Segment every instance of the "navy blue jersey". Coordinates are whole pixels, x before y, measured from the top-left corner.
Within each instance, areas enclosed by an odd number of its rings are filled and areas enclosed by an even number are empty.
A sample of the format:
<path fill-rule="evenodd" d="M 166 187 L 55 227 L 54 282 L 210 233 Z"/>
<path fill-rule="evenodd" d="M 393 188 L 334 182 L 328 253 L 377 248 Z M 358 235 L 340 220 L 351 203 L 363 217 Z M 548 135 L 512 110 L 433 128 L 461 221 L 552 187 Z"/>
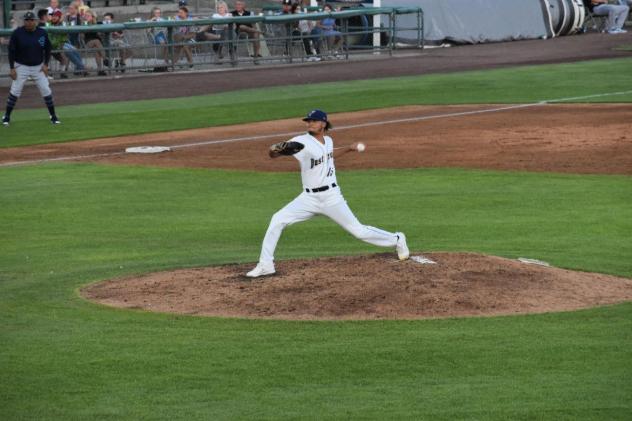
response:
<path fill-rule="evenodd" d="M 51 45 L 46 31 L 40 27 L 36 27 L 34 31 L 30 32 L 23 27 L 18 27 L 11 35 L 9 46 L 9 58 L 10 68 L 13 69 L 16 62 L 23 65 L 34 66 L 44 63 L 48 65 L 51 54 Z"/>

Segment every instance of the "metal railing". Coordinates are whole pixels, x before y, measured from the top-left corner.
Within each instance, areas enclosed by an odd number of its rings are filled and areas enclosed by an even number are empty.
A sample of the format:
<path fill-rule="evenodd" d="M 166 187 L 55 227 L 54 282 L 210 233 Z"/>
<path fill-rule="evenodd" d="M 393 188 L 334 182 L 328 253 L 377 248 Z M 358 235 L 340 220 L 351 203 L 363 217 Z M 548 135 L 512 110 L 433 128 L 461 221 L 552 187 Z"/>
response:
<path fill-rule="evenodd" d="M 88 72 L 92 74 L 100 70 L 102 74 L 173 71 L 184 69 L 208 69 L 223 65 L 236 66 L 303 62 L 338 59 L 343 60 L 359 54 L 378 53 L 392 54 L 398 46 L 396 41 L 400 32 L 417 34 L 408 45 L 412 48 L 423 48 L 423 11 L 419 8 L 358 8 L 329 13 L 321 12 L 281 15 L 265 15 L 187 20 L 139 21 L 102 25 L 74 26 L 49 26 L 45 28 L 50 34 L 66 34 L 75 39 L 74 46 L 53 51 L 55 59 L 51 60 L 51 76 L 55 78 L 81 76 Z M 0 79 L 8 78 L 7 43 L 12 31 L 0 28 Z M 336 32 L 314 30 L 316 23 L 328 17 L 336 20 Z M 412 15 L 416 17 L 416 25 L 405 27 L 397 23 L 400 15 Z M 100 33 L 101 43 L 90 43 L 91 49 L 82 40 L 86 33 Z M 79 55 L 85 69 L 81 69 L 62 58 L 70 58 L 71 54 Z M 258 31 L 256 36 L 236 31 L 240 25 L 250 25 Z M 376 29 L 373 25 L 373 19 L 378 16 L 384 24 Z M 101 68 L 92 64 L 97 61 L 97 56 L 105 59 Z M 377 44 L 373 43 L 374 34 L 379 34 L 381 42 Z M 121 66 L 121 61 L 125 61 L 125 67 Z"/>

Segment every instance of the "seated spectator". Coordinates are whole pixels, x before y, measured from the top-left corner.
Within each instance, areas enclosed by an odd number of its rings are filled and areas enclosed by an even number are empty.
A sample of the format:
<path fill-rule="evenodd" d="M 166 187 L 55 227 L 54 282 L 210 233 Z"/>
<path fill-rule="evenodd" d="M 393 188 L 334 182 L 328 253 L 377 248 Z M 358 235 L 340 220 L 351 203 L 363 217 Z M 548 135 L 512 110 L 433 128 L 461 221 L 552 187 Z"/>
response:
<path fill-rule="evenodd" d="M 233 16 L 229 13 L 227 4 L 223 0 L 219 0 L 216 5 L 216 12 L 212 16 L 212 18 L 227 18 Z M 212 29 L 214 34 L 219 36 L 219 40 L 224 40 L 228 39 L 229 24 L 213 24 Z M 223 46 L 221 43 L 213 45 L 213 49 L 218 55 L 219 59 L 223 59 Z"/>
<path fill-rule="evenodd" d="M 47 8 L 48 12 L 48 14 L 52 16 L 53 12 L 60 9 L 59 4 L 59 0 L 50 0 L 49 7 Z"/>
<path fill-rule="evenodd" d="M 324 19 L 317 23 L 316 28 L 315 34 L 324 36 L 328 44 L 330 49 L 337 55 L 342 45 L 342 33 L 337 30 L 335 18 L 329 17 Z M 327 3 L 323 8 L 323 13 L 329 13 L 333 12 L 333 7 Z"/>
<path fill-rule="evenodd" d="M 83 19 L 85 12 L 90 10 L 89 6 L 85 4 L 83 0 L 73 0 L 72 3 L 76 8 L 78 10 L 79 14 Z"/>
<path fill-rule="evenodd" d="M 164 28 L 151 28 L 150 32 L 154 38 L 154 42 L 157 44 L 167 44 L 167 38 L 166 33 Z M 150 15 L 149 20 L 155 22 L 163 21 L 165 20 L 162 16 L 161 9 L 158 7 L 154 7 L 151 11 Z"/>
<path fill-rule="evenodd" d="M 280 11 L 275 14 L 280 15 L 291 14 L 293 13 L 292 8 L 293 5 L 292 0 L 282 0 L 282 6 L 281 11 Z"/>
<path fill-rule="evenodd" d="M 608 34 L 617 34 L 626 33 L 626 30 L 622 29 L 629 12 L 629 7 L 624 5 L 618 5 L 608 4 L 608 0 L 584 0 L 585 5 L 594 15 L 603 16 L 607 15 L 608 17 L 606 26 Z"/>
<path fill-rule="evenodd" d="M 194 40 L 197 42 L 213 41 L 220 40 L 222 36 L 215 34 L 215 33 L 211 25 L 207 25 L 209 26 L 202 27 L 197 30 Z M 186 6 L 186 0 L 180 0 L 179 5 L 182 6 Z"/>
<path fill-rule="evenodd" d="M 67 8 L 65 21 L 67 26 L 76 26 L 81 25 L 82 21 L 77 8 L 74 4 L 70 4 Z M 69 39 L 70 43 L 76 48 L 80 48 L 80 41 L 78 32 L 73 34 L 69 34 Z"/>
<path fill-rule="evenodd" d="M 124 73 L 126 68 L 126 60 L 132 57 L 132 51 L 129 44 L 126 40 L 122 31 L 117 31 L 109 33 L 109 46 L 115 48 L 118 53 L 119 58 L 115 60 L 114 65 L 116 72 Z M 103 24 L 112 24 L 114 21 L 114 15 L 109 12 L 104 14 Z"/>
<path fill-rule="evenodd" d="M 105 54 L 103 47 L 103 34 L 96 32 L 87 32 L 82 34 L 84 43 L 89 52 L 95 53 L 95 59 L 97 66 L 97 74 L 100 76 L 106 76 L 107 74 L 103 69 Z M 94 13 L 90 10 L 86 10 L 83 15 L 85 24 L 92 25 L 102 24 L 102 22 L 98 22 Z M 108 66 L 109 62 L 105 60 L 105 65 Z"/>
<path fill-rule="evenodd" d="M 304 23 L 308 21 L 294 21 L 286 24 L 286 30 L 292 37 L 301 38 L 302 40 L 306 56 L 312 55 L 310 40 L 312 38 L 308 32 L 307 37 L 303 37 L 304 30 L 310 29 Z M 297 14 L 299 11 L 298 4 L 292 3 L 292 0 L 283 0 L 280 15 L 291 14 Z M 292 40 L 288 39 L 285 46 L 285 55 L 290 55 L 291 41 Z M 308 23 L 307 25 L 312 25 Z"/>
<path fill-rule="evenodd" d="M 168 49 L 167 47 L 168 41 L 165 28 L 156 27 L 149 29 L 149 35 L 152 37 L 154 44 L 161 46 L 161 54 L 163 59 L 167 64 L 169 63 L 168 54 Z M 149 19 L 150 21 L 157 22 L 164 21 L 160 7 L 154 7 L 151 12 Z M 168 69 L 165 67 L 158 67 L 153 70 L 158 71 L 165 71 Z"/>
<path fill-rule="evenodd" d="M 298 27 L 300 31 L 308 61 L 320 61 L 320 35 L 316 26 L 318 21 L 304 19 L 298 22 Z"/>
<path fill-rule="evenodd" d="M 76 26 L 81 25 L 82 21 L 80 14 L 78 10 L 78 9 L 74 3 L 71 3 L 66 9 L 66 16 L 65 20 L 67 25 L 70 26 Z"/>
<path fill-rule="evenodd" d="M 253 24 L 236 24 L 236 30 L 237 34 L 245 34 L 247 38 L 251 40 L 254 48 L 254 54 L 255 64 L 259 63 L 257 59 L 261 57 L 260 50 L 260 43 L 259 39 L 261 31 L 257 30 Z M 235 4 L 235 10 L 231 11 L 232 16 L 236 17 L 243 16 L 250 16 L 253 14 L 245 8 L 245 0 L 237 0 Z"/>
<path fill-rule="evenodd" d="M 50 21 L 50 16 L 48 10 L 49 9 L 40 9 L 37 14 L 38 18 L 39 21 L 37 26 L 39 27 L 43 27 L 48 26 L 48 25 Z"/>
<path fill-rule="evenodd" d="M 68 34 L 52 32 L 48 34 L 53 52 L 52 56 L 64 66 L 64 70 L 68 71 L 68 60 L 73 63 L 74 67 L 75 75 L 81 75 L 86 76 L 87 74 L 81 58 L 77 50 L 69 41 Z M 53 12 L 50 22 L 51 26 L 62 26 L 63 14 L 59 9 Z M 65 78 L 66 76 L 63 72 L 60 78 Z"/>
<path fill-rule="evenodd" d="M 195 39 L 196 33 L 191 30 L 192 26 L 181 26 L 176 28 L 174 35 L 174 42 L 178 44 L 174 46 L 176 53 L 176 57 L 174 61 L 174 64 L 178 62 L 183 51 L 185 55 L 190 68 L 193 68 L 193 59 L 191 50 L 187 43 Z M 178 10 L 175 20 L 180 21 L 192 20 L 189 14 L 188 8 L 185 6 L 181 6 Z"/>

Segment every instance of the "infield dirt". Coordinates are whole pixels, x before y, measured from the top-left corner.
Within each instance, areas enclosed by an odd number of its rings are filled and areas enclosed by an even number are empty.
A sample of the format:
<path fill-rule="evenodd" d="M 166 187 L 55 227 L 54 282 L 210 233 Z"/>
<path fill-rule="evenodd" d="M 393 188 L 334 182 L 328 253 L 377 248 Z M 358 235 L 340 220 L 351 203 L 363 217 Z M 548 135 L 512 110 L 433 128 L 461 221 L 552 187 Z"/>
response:
<path fill-rule="evenodd" d="M 508 105 L 428 106 L 410 106 L 329 115 L 334 127 L 332 135 L 338 147 L 362 140 L 367 146 L 366 152 L 344 156 L 335 163 L 339 170 L 356 169 L 445 167 L 595 174 L 632 174 L 632 133 L 629 129 L 632 119 L 631 104 L 558 104 L 448 117 L 455 113 L 491 110 Z M 297 118 L 285 120 L 103 139 L 0 150 L 0 164 L 67 157 L 104 163 L 161 166 L 214 168 L 265 171 L 297 171 L 298 165 L 292 158 L 271 160 L 267 155 L 269 144 L 290 138 L 288 133 L 304 131 L 304 124 Z M 175 146 L 172 152 L 151 155 L 123 153 L 127 146 Z M 370 124 L 406 118 L 428 118 L 418 121 L 383 124 L 344 129 L 344 126 Z M 195 145 L 196 143 L 226 141 L 222 143 Z M 265 139 L 247 139 L 267 135 Z"/>

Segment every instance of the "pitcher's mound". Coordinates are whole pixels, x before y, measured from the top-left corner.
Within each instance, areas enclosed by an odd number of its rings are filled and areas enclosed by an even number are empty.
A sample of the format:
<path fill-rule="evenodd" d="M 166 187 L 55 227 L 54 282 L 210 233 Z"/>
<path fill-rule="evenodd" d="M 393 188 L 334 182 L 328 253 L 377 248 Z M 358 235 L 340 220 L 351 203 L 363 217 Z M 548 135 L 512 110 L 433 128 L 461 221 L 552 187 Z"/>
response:
<path fill-rule="evenodd" d="M 276 262 L 277 275 L 251 280 L 243 275 L 255 265 L 233 265 L 180 270 L 149 274 L 140 277 L 106 281 L 88 286 L 81 291 L 84 297 L 107 305 L 156 311 L 213 316 L 288 319 L 409 319 L 442 317 L 513 314 L 571 310 L 632 300 L 632 280 L 601 274 L 578 272 L 534 265 L 504 258 L 465 253 L 429 253 L 423 255 L 437 262 L 426 266 L 412 260 L 400 262 L 390 253 L 364 256 L 327 258 Z"/>

